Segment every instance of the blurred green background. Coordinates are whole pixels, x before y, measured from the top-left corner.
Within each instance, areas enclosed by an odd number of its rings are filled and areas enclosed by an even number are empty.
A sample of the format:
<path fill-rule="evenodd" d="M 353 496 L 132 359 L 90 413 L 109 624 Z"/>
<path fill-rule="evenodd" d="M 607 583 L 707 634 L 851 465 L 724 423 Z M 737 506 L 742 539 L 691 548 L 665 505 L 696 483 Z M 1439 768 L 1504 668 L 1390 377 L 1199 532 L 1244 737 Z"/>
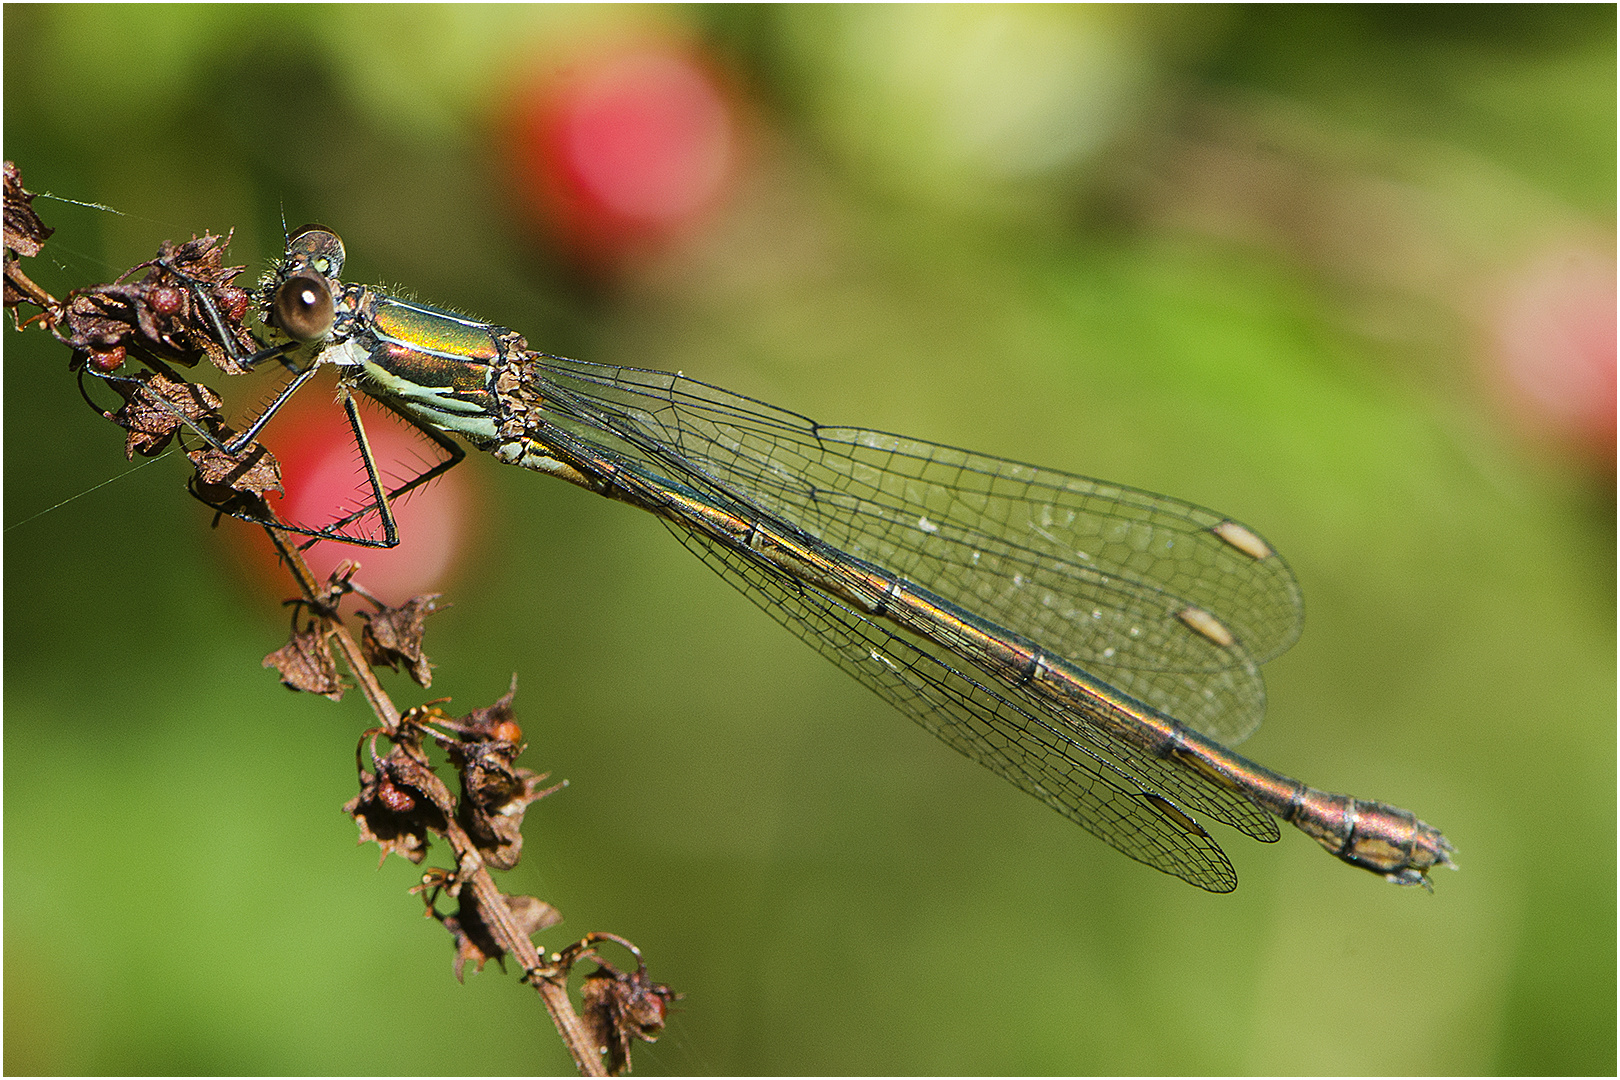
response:
<path fill-rule="evenodd" d="M 400 701 L 453 694 L 458 711 L 491 701 L 516 670 L 530 763 L 573 782 L 528 814 L 526 856 L 505 887 L 547 897 L 567 918 L 542 944 L 612 929 L 641 945 L 657 978 L 686 993 L 663 1041 L 635 1052 L 643 1073 L 1614 1073 L 1616 1068 L 1615 514 L 1612 427 L 1616 46 L 1614 8 L 1303 9 L 242 7 L 6 7 L 4 149 L 30 187 L 120 211 L 36 201 L 57 236 L 30 270 L 55 291 L 102 280 L 194 231 L 237 229 L 233 260 L 259 273 L 279 251 L 280 219 L 331 224 L 349 243 L 351 281 L 386 281 L 522 330 L 536 347 L 593 360 L 674 369 L 826 420 L 895 430 L 1179 495 L 1250 522 L 1288 555 L 1308 598 L 1304 639 L 1269 668 L 1270 717 L 1244 753 L 1317 786 L 1409 806 L 1455 841 L 1462 872 L 1440 874 L 1432 897 L 1341 866 L 1292 829 L 1272 848 L 1216 828 L 1242 879 L 1235 895 L 1213 897 L 1133 863 L 929 737 L 775 626 L 638 512 L 523 471 L 472 461 L 483 526 L 427 639 L 439 671 L 430 695 L 395 680 Z M 535 997 L 493 967 L 457 985 L 447 937 L 406 893 L 418 871 L 358 847 L 344 814 L 364 703 L 287 694 L 258 660 L 282 642 L 286 588 L 244 574 L 168 460 L 24 520 L 125 470 L 118 433 L 81 403 L 59 347 L 38 332 L 5 335 L 5 1070 L 10 1073 L 528 1073 L 570 1069 Z M 744 153 L 727 199 L 698 230 L 614 271 L 588 270 L 519 219 L 500 134 L 513 88 L 601 43 L 666 40 L 704 55 L 729 86 Z M 1589 318 L 1608 333 L 1608 441 L 1536 412 L 1503 373 L 1507 312 L 1549 262 L 1596 278 Z"/>

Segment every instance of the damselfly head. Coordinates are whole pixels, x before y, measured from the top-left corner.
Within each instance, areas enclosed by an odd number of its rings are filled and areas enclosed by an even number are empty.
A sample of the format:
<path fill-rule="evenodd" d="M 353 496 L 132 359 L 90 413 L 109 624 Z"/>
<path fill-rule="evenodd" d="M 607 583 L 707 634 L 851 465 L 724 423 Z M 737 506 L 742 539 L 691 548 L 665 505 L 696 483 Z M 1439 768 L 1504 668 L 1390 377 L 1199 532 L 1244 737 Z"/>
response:
<path fill-rule="evenodd" d="M 337 280 L 345 259 L 344 245 L 337 234 L 324 226 L 312 224 L 300 227 L 288 236 L 284 256 L 271 274 L 263 281 L 261 295 L 264 306 L 260 316 L 267 326 L 300 344 L 322 341 L 331 333 L 336 320 L 337 292 L 342 288 Z"/>
<path fill-rule="evenodd" d="M 330 333 L 335 321 L 335 306 L 331 289 L 325 278 L 315 274 L 299 273 L 280 283 L 272 296 L 271 313 L 275 325 L 295 341 L 308 342 L 319 340 Z"/>
<path fill-rule="evenodd" d="M 328 278 L 335 278 L 341 273 L 345 259 L 345 249 L 340 237 L 332 230 L 319 224 L 306 224 L 293 232 L 288 238 L 283 267 L 305 266 Z"/>

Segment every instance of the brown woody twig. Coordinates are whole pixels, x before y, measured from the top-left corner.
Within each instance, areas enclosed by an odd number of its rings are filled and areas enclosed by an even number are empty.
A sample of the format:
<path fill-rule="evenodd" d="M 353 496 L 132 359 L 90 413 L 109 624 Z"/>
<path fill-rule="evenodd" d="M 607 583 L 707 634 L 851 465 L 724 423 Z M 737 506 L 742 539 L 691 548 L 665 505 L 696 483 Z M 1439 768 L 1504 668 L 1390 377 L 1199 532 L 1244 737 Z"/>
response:
<path fill-rule="evenodd" d="M 253 296 L 233 283 L 242 268 L 223 265 L 228 239 L 207 235 L 179 245 L 164 243 L 156 258 L 133 268 L 114 282 L 74 290 L 59 301 L 27 277 L 19 260 L 36 254 L 52 233 L 33 211 L 14 165 L 7 161 L 4 174 L 5 300 L 21 329 L 37 321 L 73 350 L 72 368 L 85 380 L 101 380 L 124 400 L 117 410 L 96 410 L 126 431 L 125 456 L 159 454 L 173 440 L 203 435 L 203 445 L 185 451 L 196 469 L 191 492 L 221 511 L 262 524 L 298 588 L 291 640 L 264 659 L 290 688 L 340 698 L 350 687 L 338 672 L 333 646 L 379 722 L 356 747 L 361 792 L 344 807 L 360 827 L 361 840 L 420 864 L 433 836 L 446 840 L 455 858 L 454 869 L 428 869 L 415 889 L 431 914 L 453 935 L 457 979 L 470 960 L 480 970 L 488 959 L 512 956 L 537 991 L 582 1076 L 627 1073 L 633 1040 L 655 1041 L 675 993 L 649 979 L 638 948 L 614 934 L 592 934 L 546 957 L 530 936 L 560 921 L 560 912 L 537 897 L 502 894 L 490 872 L 515 867 L 522 848 L 521 822 L 527 806 L 564 786 L 541 787 L 547 778 L 513 764 L 526 746 L 511 707 L 516 686 L 493 705 L 454 719 L 432 703 L 400 711 L 376 679 L 375 667 L 404 668 L 423 689 L 431 684 L 432 666 L 422 649 L 425 619 L 441 607 L 436 596 L 418 596 L 397 607 L 387 607 L 353 580 L 358 564 L 344 564 L 325 582 L 314 576 L 301 552 L 310 542 L 279 524 L 264 495 L 281 487 L 280 470 L 269 451 L 254 441 L 234 455 L 220 449 L 232 436 L 214 392 L 175 373 L 206 358 L 229 375 L 247 370 L 235 359 L 258 344 L 243 322 Z M 372 603 L 358 642 L 340 615 L 340 602 L 351 593 Z M 621 972 L 597 953 L 597 945 L 608 940 L 628 949 L 638 962 L 634 972 Z M 598 964 L 582 985 L 583 1017 L 566 990 L 573 966 L 584 959 Z M 428 747 L 437 747 L 459 774 L 459 797 L 435 774 Z M 455 914 L 439 913 L 435 903 L 442 894 L 460 901 Z M 359 761 L 359 751 L 370 746 L 371 769 Z M 378 738 L 393 744 L 379 755 Z M 39 310 L 24 321 L 24 306 Z"/>

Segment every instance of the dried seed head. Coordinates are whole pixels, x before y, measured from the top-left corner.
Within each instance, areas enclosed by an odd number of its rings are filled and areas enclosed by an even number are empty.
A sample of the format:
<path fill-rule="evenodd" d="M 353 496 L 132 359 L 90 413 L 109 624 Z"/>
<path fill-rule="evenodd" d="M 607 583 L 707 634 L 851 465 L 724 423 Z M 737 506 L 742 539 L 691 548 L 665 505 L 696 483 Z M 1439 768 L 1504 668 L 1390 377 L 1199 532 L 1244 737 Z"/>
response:
<path fill-rule="evenodd" d="M 148 302 L 154 311 L 165 316 L 172 316 L 181 310 L 184 299 L 184 294 L 179 288 L 168 286 L 160 286 L 149 291 Z"/>
<path fill-rule="evenodd" d="M 584 954 L 600 965 L 599 969 L 586 977 L 581 987 L 582 1010 L 581 1015 L 596 1045 L 606 1053 L 608 1069 L 612 1075 L 621 1075 L 630 1070 L 633 1039 L 654 1043 L 664 1027 L 668 1003 L 679 998 L 668 986 L 652 982 L 642 964 L 634 972 L 622 973 L 597 955 L 594 950 Z"/>
<path fill-rule="evenodd" d="M 362 630 L 362 650 L 367 662 L 375 666 L 385 666 L 397 671 L 403 666 L 409 671 L 413 680 L 424 688 L 430 687 L 432 666 L 422 649 L 426 617 L 442 609 L 436 602 L 441 594 L 427 594 L 413 597 L 400 606 L 392 608 L 385 607 L 374 613 L 361 613 L 366 622 Z"/>
<path fill-rule="evenodd" d="M 87 363 L 102 373 L 110 374 L 122 366 L 126 359 L 126 348 L 122 345 L 117 345 L 104 351 L 89 350 Z"/>

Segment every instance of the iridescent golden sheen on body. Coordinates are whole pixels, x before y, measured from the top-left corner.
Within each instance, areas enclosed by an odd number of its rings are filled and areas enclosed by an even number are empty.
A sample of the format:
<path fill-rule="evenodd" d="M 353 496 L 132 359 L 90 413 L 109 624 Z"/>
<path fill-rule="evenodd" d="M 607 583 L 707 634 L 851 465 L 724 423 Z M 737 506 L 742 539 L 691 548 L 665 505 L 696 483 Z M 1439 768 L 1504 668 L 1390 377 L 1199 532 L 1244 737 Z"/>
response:
<path fill-rule="evenodd" d="M 499 356 L 499 346 L 489 325 L 475 323 L 442 311 L 372 294 L 375 298 L 370 311 L 372 328 L 380 339 L 423 351 L 436 353 L 448 359 L 486 367 Z"/>
<path fill-rule="evenodd" d="M 489 365 L 451 360 L 437 354 L 388 342 L 383 356 L 373 355 L 373 360 L 398 378 L 406 380 L 418 387 L 449 390 L 461 395 L 477 395 L 487 397 Z"/>
<path fill-rule="evenodd" d="M 1236 873 L 1195 812 L 1268 842 L 1278 839 L 1277 818 L 1294 824 L 1342 860 L 1402 884 L 1427 884 L 1431 867 L 1453 864 L 1445 837 L 1404 809 L 1316 790 L 1241 757 L 1217 740 L 1251 731 L 1265 702 L 1256 666 L 1290 646 L 1299 631 L 1299 588 L 1283 559 L 1253 530 L 1192 503 L 882 432 L 831 427 L 675 374 L 589 364 L 536 353 L 508 329 L 337 281 L 344 249 L 333 233 L 313 227 L 293 234 L 276 282 L 307 272 L 326 275 L 336 300 L 330 329 L 287 355 L 344 368 L 344 388 L 364 391 L 454 449 L 440 433 L 460 435 L 502 461 L 541 471 L 659 515 L 687 546 L 789 628 L 940 738 L 1054 807 L 1130 857 L 1215 892 L 1236 888 Z"/>

